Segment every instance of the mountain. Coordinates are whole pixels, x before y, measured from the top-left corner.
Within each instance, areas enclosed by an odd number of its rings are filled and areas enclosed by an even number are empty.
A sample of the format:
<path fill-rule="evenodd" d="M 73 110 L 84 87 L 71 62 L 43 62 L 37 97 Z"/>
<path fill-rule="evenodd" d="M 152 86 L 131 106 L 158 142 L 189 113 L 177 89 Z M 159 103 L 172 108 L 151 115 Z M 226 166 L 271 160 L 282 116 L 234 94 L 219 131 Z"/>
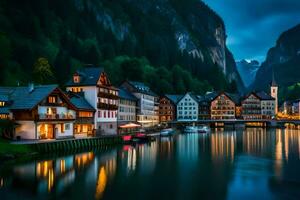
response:
<path fill-rule="evenodd" d="M 172 73 L 161 77 L 158 81 L 165 80 L 164 85 L 175 82 L 175 77 L 180 79 L 174 92 L 181 90 L 194 90 L 193 85 L 198 85 L 205 89 L 213 88 L 217 90 L 234 90 L 237 86 L 240 90 L 244 88 L 232 55 L 226 47 L 226 36 L 224 23 L 220 17 L 200 0 L 124 0 L 120 1 L 102 0 L 29 0 L 25 1 L 9 0 L 1 0 L 0 5 L 0 54 L 0 73 L 5 74 L 4 79 L 0 80 L 0 84 L 9 85 L 19 83 L 24 84 L 30 81 L 35 81 L 35 72 L 41 72 L 41 57 L 49 62 L 49 69 L 43 71 L 53 71 L 48 81 L 56 81 L 62 85 L 67 79 L 70 73 L 85 64 L 89 64 L 109 66 L 108 72 L 113 72 L 110 76 L 117 76 L 114 68 L 123 70 L 122 79 L 129 78 L 123 67 L 129 65 L 129 70 L 136 70 L 134 64 L 139 63 L 144 71 L 148 70 L 157 72 L 158 68 L 162 68 L 169 72 L 176 71 L 173 66 L 179 66 L 187 77 L 177 77 Z M 148 82 L 153 87 L 152 78 L 142 77 L 138 72 L 133 78 Z M 113 77 L 114 84 L 118 84 L 121 80 Z"/>
<path fill-rule="evenodd" d="M 256 74 L 260 66 L 260 64 L 258 61 L 254 60 L 249 61 L 245 60 L 243 60 L 236 62 L 237 68 L 237 69 L 242 79 L 245 86 L 248 87 L 252 84 L 255 79 Z"/>
<path fill-rule="evenodd" d="M 296 83 L 297 86 L 300 81 L 300 75 L 299 77 L 300 69 L 300 24 L 282 33 L 276 43 L 276 45 L 269 50 L 267 55 L 266 60 L 261 66 L 257 73 L 254 84 L 254 88 L 265 89 L 271 81 L 273 73 L 276 81 L 279 86 L 280 90 L 280 96 L 289 98 L 289 94 L 294 93 L 290 91 Z M 294 97 L 299 99 L 300 97 Z"/>

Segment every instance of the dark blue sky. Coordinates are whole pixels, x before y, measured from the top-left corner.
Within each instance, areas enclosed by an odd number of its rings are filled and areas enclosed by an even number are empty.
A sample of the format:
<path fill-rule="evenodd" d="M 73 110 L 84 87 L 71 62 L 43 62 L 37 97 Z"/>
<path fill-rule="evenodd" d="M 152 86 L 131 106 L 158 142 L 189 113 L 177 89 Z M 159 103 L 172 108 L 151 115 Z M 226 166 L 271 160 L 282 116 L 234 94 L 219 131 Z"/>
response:
<path fill-rule="evenodd" d="M 300 0 L 202 0 L 205 2 L 222 17 L 225 23 L 228 37 L 227 40 L 227 45 L 234 55 L 236 60 L 245 59 L 256 59 L 260 61 L 264 60 L 267 52 L 271 47 L 275 45 L 276 41 L 282 32 L 300 23 Z"/>

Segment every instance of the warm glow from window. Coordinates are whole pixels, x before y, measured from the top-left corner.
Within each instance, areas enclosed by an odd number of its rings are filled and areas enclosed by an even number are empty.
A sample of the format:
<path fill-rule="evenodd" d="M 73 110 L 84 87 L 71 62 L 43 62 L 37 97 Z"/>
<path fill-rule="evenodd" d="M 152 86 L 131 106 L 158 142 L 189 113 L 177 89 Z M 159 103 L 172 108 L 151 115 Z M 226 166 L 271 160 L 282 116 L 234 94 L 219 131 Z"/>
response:
<path fill-rule="evenodd" d="M 76 75 L 74 75 L 73 78 L 74 83 L 79 83 L 80 81 L 80 76 Z"/>
<path fill-rule="evenodd" d="M 71 88 L 71 91 L 75 93 L 78 93 L 83 91 L 83 89 L 81 88 L 74 87 L 76 88 Z"/>
<path fill-rule="evenodd" d="M 56 103 L 56 97 L 53 96 L 49 96 L 48 98 L 48 102 L 51 103 Z"/>
<path fill-rule="evenodd" d="M 4 107 L 5 106 L 5 102 L 0 102 L 0 107 Z"/>
<path fill-rule="evenodd" d="M 79 117 L 93 117 L 93 113 L 91 112 L 79 112 Z"/>
<path fill-rule="evenodd" d="M 8 119 L 8 115 L 6 114 L 0 114 L 0 119 Z"/>

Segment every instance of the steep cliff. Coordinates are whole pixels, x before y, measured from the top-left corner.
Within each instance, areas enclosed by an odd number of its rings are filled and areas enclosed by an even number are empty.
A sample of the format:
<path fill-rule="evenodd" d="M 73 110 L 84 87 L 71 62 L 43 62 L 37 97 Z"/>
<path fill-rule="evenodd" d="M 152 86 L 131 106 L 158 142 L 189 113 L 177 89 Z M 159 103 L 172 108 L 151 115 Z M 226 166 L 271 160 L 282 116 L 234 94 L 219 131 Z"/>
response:
<path fill-rule="evenodd" d="M 299 77 L 300 69 L 300 36 L 299 38 L 300 32 L 300 25 L 298 25 L 283 33 L 276 42 L 276 46 L 270 49 L 267 55 L 266 60 L 261 66 L 257 73 L 256 78 L 254 84 L 254 88 L 265 89 L 271 81 L 273 72 L 277 82 L 282 90 L 286 90 L 290 86 L 296 83 L 300 83 L 300 75 Z"/>
<path fill-rule="evenodd" d="M 30 78 L 34 63 L 38 57 L 46 57 L 52 66 L 59 82 L 63 83 L 70 72 L 82 64 L 90 63 L 98 65 L 106 60 L 110 60 L 119 55 L 125 55 L 137 57 L 146 57 L 152 66 L 164 66 L 170 69 L 177 64 L 192 73 L 194 77 L 208 82 L 218 90 L 222 87 L 215 85 L 209 70 L 216 65 L 224 75 L 228 84 L 233 81 L 237 83 L 239 89 L 243 90 L 243 84 L 239 75 L 232 55 L 226 47 L 226 32 L 222 19 L 200 0 L 188 0 L 184 1 L 178 0 L 126 0 L 120 1 L 100 0 L 31 0 L 27 1 L 3 0 L 0 4 L 0 14 L 1 28 L 0 47 L 7 49 L 4 57 L 0 58 L 0 64 L 8 69 L 2 71 L 20 81 L 27 82 Z M 4 84 L 11 81 L 3 80 Z"/>
<path fill-rule="evenodd" d="M 245 60 L 243 60 L 236 62 L 237 68 L 237 69 L 242 79 L 245 86 L 248 87 L 254 82 L 256 74 L 260 66 L 260 64 L 258 61 L 254 60 L 249 61 Z"/>

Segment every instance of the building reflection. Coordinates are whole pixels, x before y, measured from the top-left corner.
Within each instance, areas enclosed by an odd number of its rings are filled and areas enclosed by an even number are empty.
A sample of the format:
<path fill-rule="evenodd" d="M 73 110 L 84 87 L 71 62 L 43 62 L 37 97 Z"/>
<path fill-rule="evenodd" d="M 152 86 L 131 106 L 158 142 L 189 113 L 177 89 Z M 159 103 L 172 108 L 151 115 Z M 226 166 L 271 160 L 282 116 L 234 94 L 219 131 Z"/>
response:
<path fill-rule="evenodd" d="M 196 162 L 199 158 L 199 139 L 200 135 L 198 134 L 188 134 L 186 135 L 178 135 L 177 146 L 177 148 L 178 160 L 184 164 L 185 165 L 196 164 Z"/>
<path fill-rule="evenodd" d="M 122 167 L 125 166 L 125 173 L 127 176 L 131 174 L 136 170 L 137 160 L 137 155 L 136 150 L 133 146 L 129 145 L 125 145 L 120 153 L 120 163 Z"/>
<path fill-rule="evenodd" d="M 174 142 L 173 137 L 162 137 L 160 141 L 159 148 L 159 156 L 164 158 L 164 159 L 166 158 L 170 159 L 173 154 L 174 150 Z"/>
<path fill-rule="evenodd" d="M 233 131 L 220 132 L 216 131 L 213 135 L 212 133 L 210 137 L 211 145 L 211 155 L 213 160 L 215 161 L 219 161 L 228 160 L 232 161 L 234 160 L 236 145 L 236 133 Z"/>

